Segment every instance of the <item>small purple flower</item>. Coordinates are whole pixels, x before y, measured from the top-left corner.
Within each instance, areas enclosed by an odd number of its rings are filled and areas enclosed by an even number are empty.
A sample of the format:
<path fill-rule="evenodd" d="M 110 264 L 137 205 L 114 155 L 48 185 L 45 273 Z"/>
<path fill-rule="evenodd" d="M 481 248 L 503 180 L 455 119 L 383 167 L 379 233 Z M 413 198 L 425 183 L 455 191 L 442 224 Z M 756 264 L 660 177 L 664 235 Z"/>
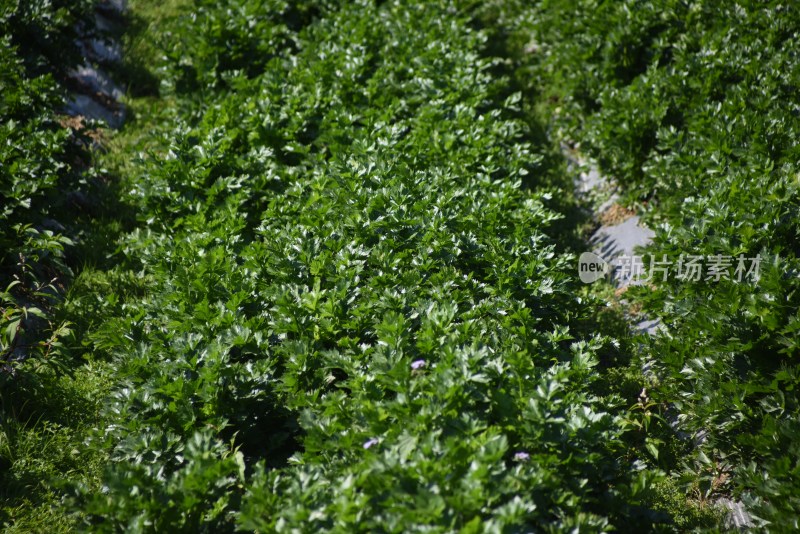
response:
<path fill-rule="evenodd" d="M 427 365 L 425 360 L 420 359 L 415 361 L 411 363 L 411 368 L 414 370 L 418 370 L 425 367 Z"/>
<path fill-rule="evenodd" d="M 368 449 L 374 445 L 378 444 L 379 440 L 376 438 L 371 438 L 363 444 L 364 449 Z"/>
<path fill-rule="evenodd" d="M 516 452 L 513 458 L 514 460 L 519 462 L 526 461 L 530 459 L 530 454 L 524 451 L 518 451 L 520 452 Z"/>

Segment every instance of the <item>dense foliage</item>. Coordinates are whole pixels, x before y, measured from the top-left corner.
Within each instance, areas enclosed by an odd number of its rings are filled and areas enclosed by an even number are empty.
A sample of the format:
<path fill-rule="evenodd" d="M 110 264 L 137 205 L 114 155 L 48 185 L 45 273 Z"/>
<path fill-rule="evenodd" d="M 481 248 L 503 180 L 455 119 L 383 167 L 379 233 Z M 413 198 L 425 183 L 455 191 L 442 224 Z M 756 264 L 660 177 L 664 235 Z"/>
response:
<path fill-rule="evenodd" d="M 574 6 L 547 1 L 531 21 L 536 41 L 544 45 L 535 61 L 543 83 L 540 89 L 560 107 L 556 124 L 571 138 L 581 140 L 607 171 L 623 185 L 632 201 L 648 203 L 647 216 L 657 235 L 651 254 L 677 259 L 682 254 L 762 257 L 759 282 L 754 285 L 731 280 L 688 282 L 672 278 L 641 291 L 638 298 L 668 326 L 668 335 L 651 341 L 646 350 L 660 369 L 661 383 L 652 395 L 680 411 L 680 429 L 705 439 L 697 451 L 686 458 L 686 473 L 702 475 L 706 495 L 731 487 L 750 504 L 753 512 L 777 530 L 798 529 L 798 379 L 799 231 L 800 96 L 795 88 L 800 70 L 797 53 L 800 12 L 796 4 L 773 2 L 665 2 L 633 1 L 602 3 L 587 1 Z"/>
<path fill-rule="evenodd" d="M 60 339 L 67 331 L 66 324 L 54 325 L 49 309 L 55 294 L 62 291 L 71 271 L 65 260 L 64 247 L 72 244 L 71 238 L 77 233 L 74 200 L 84 180 L 85 135 L 66 127 L 58 113 L 64 102 L 63 79 L 67 69 L 76 65 L 80 57 L 75 40 L 79 25 L 87 32 L 91 30 L 89 19 L 91 1 L 23 2 L 4 0 L 0 5 L 0 156 L 0 367 L 0 387 L 8 373 L 14 372 L 9 362 L 34 356 L 50 357 L 50 363 L 59 364 Z"/>
<path fill-rule="evenodd" d="M 64 127 L 62 82 L 66 64 L 53 63 L 92 19 L 91 2 L 5 2 L 0 12 L 3 140 L 0 146 L 0 282 L 5 290 L 0 338 L 6 385 L 0 392 L 0 521 L 21 530 L 217 532 L 234 531 L 448 531 L 681 530 L 722 527 L 718 497 L 742 498 L 761 524 L 786 531 L 796 527 L 797 236 L 796 55 L 797 8 L 766 3 L 596 1 L 527 3 L 522 1 L 134 0 L 127 18 L 126 62 L 115 74 L 132 77 L 131 122 L 100 153 L 86 151 L 84 132 Z M 667 281 L 629 290 L 624 298 L 664 320 L 666 335 L 632 338 L 603 286 L 582 286 L 573 265 L 585 224 L 557 146 L 579 140 L 658 231 L 654 255 L 763 255 L 758 283 Z"/>
<path fill-rule="evenodd" d="M 62 1 L 2 0 L 0 4 L 0 525 L 24 532 L 66 530 L 70 522 L 51 507 L 62 498 L 48 484 L 53 475 L 65 475 L 92 463 L 93 452 L 75 450 L 81 419 L 97 417 L 97 403 L 88 392 L 103 380 L 96 370 L 78 369 L 75 377 L 70 346 L 72 325 L 59 305 L 78 265 L 89 260 L 89 256 L 76 253 L 92 219 L 84 199 L 92 178 L 86 167 L 90 157 L 86 130 L 60 113 L 64 105 L 66 72 L 81 60 L 76 36 L 92 31 L 91 1 Z"/>
<path fill-rule="evenodd" d="M 527 141 L 529 125 L 518 119 L 520 94 L 504 95 L 506 79 L 491 76 L 496 59 L 484 56 L 486 37 L 456 5 L 395 2 L 313 6 L 314 18 L 300 17 L 284 3 L 247 2 L 201 4 L 179 32 L 195 32 L 190 45 L 171 50 L 161 69 L 166 88 L 182 93 L 197 85 L 200 94 L 189 115 L 163 134 L 170 144 L 166 155 L 145 159 L 131 193 L 143 224 L 120 245 L 127 266 L 147 277 L 150 290 L 91 335 L 96 346 L 110 352 L 122 383 L 109 406 L 109 427 L 93 443 L 111 447 L 113 460 L 103 494 L 83 496 L 95 528 L 218 530 L 237 526 L 262 531 L 301 529 L 500 529 L 512 526 L 605 528 L 628 520 L 645 524 L 665 520 L 645 506 L 658 471 L 647 469 L 647 451 L 628 445 L 630 399 L 593 392 L 599 355 L 609 341 L 595 335 L 575 340 L 568 327 L 592 311 L 578 298 L 568 256 L 558 255 L 546 231 L 560 217 L 547 207 L 549 195 L 520 188 L 521 177 L 535 175 L 543 157 Z M 239 54 L 258 45 L 259 61 L 243 61 Z M 236 24 L 230 13 L 244 13 L 253 25 Z"/>

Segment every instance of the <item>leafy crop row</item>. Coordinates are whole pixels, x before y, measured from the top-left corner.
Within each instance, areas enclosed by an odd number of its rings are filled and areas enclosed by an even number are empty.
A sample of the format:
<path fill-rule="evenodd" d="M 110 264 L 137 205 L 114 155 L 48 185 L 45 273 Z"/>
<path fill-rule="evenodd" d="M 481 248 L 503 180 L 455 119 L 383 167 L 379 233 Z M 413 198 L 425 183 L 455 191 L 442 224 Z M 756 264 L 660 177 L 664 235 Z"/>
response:
<path fill-rule="evenodd" d="M 61 365 L 58 339 L 67 334 L 67 325 L 57 325 L 49 311 L 54 295 L 62 290 L 71 271 L 65 260 L 64 248 L 73 243 L 60 220 L 67 222 L 64 213 L 75 213 L 72 195 L 81 187 L 85 137 L 62 125 L 57 112 L 64 104 L 64 91 L 60 84 L 67 69 L 77 64 L 79 55 L 75 40 L 79 25 L 88 31 L 91 2 L 21 2 L 5 0 L 0 4 L 0 161 L 0 367 L 0 385 L 13 370 L 9 362 L 36 355 L 57 366 Z M 45 321 L 50 323 L 49 332 L 41 333 Z"/>
<path fill-rule="evenodd" d="M 699 481 L 704 498 L 731 491 L 746 501 L 755 517 L 777 530 L 795 530 L 798 525 L 798 353 L 798 236 L 800 98 L 796 89 L 800 67 L 797 52 L 800 12 L 795 4 L 774 2 L 666 2 L 632 1 L 605 3 L 587 1 L 569 5 L 546 1 L 529 20 L 536 47 L 531 63 L 557 116 L 554 126 L 578 141 L 626 188 L 630 201 L 646 207 L 649 223 L 658 233 L 651 253 L 676 259 L 682 254 L 763 257 L 758 284 L 684 282 L 674 279 L 638 291 L 637 298 L 668 327 L 668 334 L 649 342 L 644 351 L 656 362 L 661 381 L 651 393 L 660 403 L 678 408 L 680 429 L 698 438 L 699 448 L 684 459 L 685 476 Z"/>
<path fill-rule="evenodd" d="M 796 529 L 797 495 L 797 123 L 797 7 L 769 2 L 525 2 L 270 0 L 133 1 L 129 24 L 153 22 L 139 51 L 156 57 L 133 105 L 132 143 L 112 141 L 110 155 L 90 155 L 55 113 L 64 101 L 59 82 L 78 56 L 60 61 L 91 16 L 91 2 L 0 2 L 0 118 L 0 299 L 0 354 L 21 374 L 53 384 L 33 362 L 56 361 L 76 374 L 53 390 L 20 387 L 0 390 L 0 513 L 17 514 L 20 489 L 47 487 L 65 525 L 100 531 L 388 531 L 669 530 L 719 526 L 713 502 L 720 496 L 743 499 L 759 524 L 778 530 Z M 657 233 L 652 253 L 764 257 L 758 284 L 669 281 L 631 290 L 625 295 L 665 322 L 667 336 L 630 339 L 575 276 L 571 251 L 578 226 L 569 180 L 545 133 L 580 143 L 620 184 Z M 103 171 L 85 168 L 90 156 L 115 163 L 117 220 L 95 220 L 76 210 L 75 193 Z M 83 270 L 65 301 L 54 300 L 75 265 L 117 250 L 100 264 Z M 66 358 L 62 321 L 71 321 L 85 365 Z M 43 416 L 41 425 L 8 424 L 23 414 Z M 48 525 L 54 507 L 30 524 Z M 145 8 L 165 16 L 138 19 Z"/>
<path fill-rule="evenodd" d="M 482 531 L 663 526 L 674 520 L 659 500 L 658 444 L 646 431 L 649 419 L 636 377 L 615 385 L 605 375 L 615 344 L 603 335 L 580 334 L 596 305 L 579 294 L 570 259 L 552 238 L 561 217 L 549 192 L 521 187 L 543 182 L 547 147 L 529 143 L 536 136 L 522 94 L 508 91 L 504 59 L 496 57 L 480 12 L 456 2 L 301 2 L 228 0 L 201 3 L 162 35 L 163 59 L 158 66 L 163 90 L 177 100 L 182 115 L 158 129 L 158 148 L 136 163 L 125 200 L 138 211 L 139 227 L 119 241 L 118 260 L 148 287 L 144 295 L 124 300 L 112 294 L 105 322 L 87 335 L 97 354 L 109 357 L 118 383 L 89 446 L 111 455 L 101 491 L 77 484 L 72 502 L 94 530 L 226 531 L 385 530 Z"/>
<path fill-rule="evenodd" d="M 77 37 L 92 30 L 92 2 L 84 0 L 1 0 L 0 5 L 0 523 L 4 532 L 58 532 L 74 528 L 74 522 L 53 508 L 63 497 L 54 490 L 51 478 L 75 476 L 87 466 L 99 463 L 94 453 L 76 449 L 84 420 L 97 417 L 100 400 L 95 389 L 105 380 L 96 365 L 77 370 L 69 377 L 74 361 L 72 357 L 72 324 L 60 305 L 79 266 L 91 256 L 77 253 L 90 249 L 82 242 L 91 223 L 86 193 L 93 178 L 87 169 L 89 139 L 77 120 L 60 115 L 66 96 L 67 71 L 75 67 L 80 59 Z"/>

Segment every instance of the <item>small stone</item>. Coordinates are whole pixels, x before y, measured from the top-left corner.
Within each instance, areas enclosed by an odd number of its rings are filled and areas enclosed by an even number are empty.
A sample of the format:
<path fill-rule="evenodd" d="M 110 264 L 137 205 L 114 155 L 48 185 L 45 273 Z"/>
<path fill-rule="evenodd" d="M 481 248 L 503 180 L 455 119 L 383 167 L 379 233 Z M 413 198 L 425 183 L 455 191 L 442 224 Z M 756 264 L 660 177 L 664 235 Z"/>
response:
<path fill-rule="evenodd" d="M 124 92 L 103 70 L 87 65 L 76 68 L 70 72 L 70 76 L 83 88 L 90 94 L 102 94 L 105 98 L 117 101 L 124 97 Z"/>
<path fill-rule="evenodd" d="M 80 115 L 91 119 L 104 121 L 110 128 L 117 129 L 121 127 L 125 118 L 125 109 L 113 110 L 107 108 L 87 95 L 82 95 L 73 95 L 72 99 L 66 105 L 65 110 L 67 114 L 75 116 Z"/>

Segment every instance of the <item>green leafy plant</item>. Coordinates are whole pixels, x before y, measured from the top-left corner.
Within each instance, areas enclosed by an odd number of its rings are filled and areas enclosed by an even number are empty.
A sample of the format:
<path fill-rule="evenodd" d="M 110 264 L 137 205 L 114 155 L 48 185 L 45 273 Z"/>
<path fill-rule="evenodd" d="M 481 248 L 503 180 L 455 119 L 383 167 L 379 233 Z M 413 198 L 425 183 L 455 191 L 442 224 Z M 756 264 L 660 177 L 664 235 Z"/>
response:
<path fill-rule="evenodd" d="M 490 29 L 481 29 L 480 12 L 467 5 L 390 2 L 274 4 L 239 2 L 203 3 L 170 28 L 194 45 L 169 50 L 158 70 L 185 113 L 160 126 L 158 148 L 139 164 L 127 199 L 138 211 L 139 226 L 120 241 L 119 254 L 125 268 L 148 278 L 147 292 L 119 307 L 87 336 L 95 349 L 109 358 L 118 382 L 91 446 L 111 455 L 101 491 L 76 486 L 73 507 L 88 514 L 86 526 L 102 531 L 150 528 L 191 531 L 334 529 L 607 529 L 624 525 L 669 529 L 671 513 L 655 510 L 652 489 L 664 476 L 650 450 L 670 433 L 666 425 L 642 438 L 631 423 L 630 399 L 601 380 L 600 357 L 613 347 L 612 339 L 582 329 L 595 310 L 593 299 L 577 299 L 571 259 L 552 237 L 562 217 L 548 188 L 554 178 L 544 163 L 551 146 L 530 142 L 539 136 L 523 111 L 530 105 L 500 72 L 503 59 L 490 55 Z M 703 514 L 686 515 L 683 524 L 698 524 Z"/>
<path fill-rule="evenodd" d="M 573 6 L 558 2 L 543 2 L 528 26 L 540 51 L 531 57 L 531 69 L 539 74 L 555 128 L 584 147 L 622 185 L 631 204 L 647 205 L 644 216 L 657 234 L 650 253 L 677 261 L 681 254 L 761 257 L 760 279 L 738 284 L 731 275 L 717 282 L 688 282 L 674 278 L 628 293 L 668 327 L 668 335 L 644 341 L 643 353 L 655 362 L 661 382 L 650 392 L 657 402 L 670 404 L 678 410 L 680 431 L 698 438 L 699 448 L 683 457 L 685 473 L 700 486 L 703 497 L 732 494 L 744 498 L 757 522 L 780 531 L 797 528 L 791 436 L 796 425 L 796 356 L 798 196 L 797 164 L 798 98 L 789 81 L 798 73 L 798 63 L 791 50 L 800 13 L 795 6 L 774 3 L 668 2 L 633 1 L 601 4 L 586 1 Z"/>
<path fill-rule="evenodd" d="M 51 524 L 95 531 L 436 531 L 685 530 L 722 527 L 718 497 L 739 497 L 754 514 L 754 524 L 790 531 L 795 521 L 797 191 L 794 58 L 796 7 L 768 3 L 676 2 L 483 2 L 202 0 L 159 3 L 138 0 L 127 19 L 134 29 L 124 42 L 148 64 L 119 68 L 123 76 L 148 75 L 132 102 L 132 124 L 110 141 L 108 155 L 88 154 L 55 114 L 63 98 L 51 52 L 74 41 L 75 24 L 90 17 L 90 3 L 5 2 L 2 9 L 0 161 L 0 288 L 0 351 L 6 363 L 0 446 L 2 520 L 21 528 Z M 583 220 L 556 143 L 577 140 L 620 184 L 657 233 L 652 254 L 761 254 L 765 259 L 758 284 L 665 282 L 629 291 L 627 297 L 662 319 L 671 334 L 651 339 L 629 336 L 622 312 L 602 305 L 610 290 L 581 287 L 573 267 Z M 114 209 L 64 219 L 70 191 L 116 179 Z M 74 257 L 98 244 L 99 265 Z"/>

